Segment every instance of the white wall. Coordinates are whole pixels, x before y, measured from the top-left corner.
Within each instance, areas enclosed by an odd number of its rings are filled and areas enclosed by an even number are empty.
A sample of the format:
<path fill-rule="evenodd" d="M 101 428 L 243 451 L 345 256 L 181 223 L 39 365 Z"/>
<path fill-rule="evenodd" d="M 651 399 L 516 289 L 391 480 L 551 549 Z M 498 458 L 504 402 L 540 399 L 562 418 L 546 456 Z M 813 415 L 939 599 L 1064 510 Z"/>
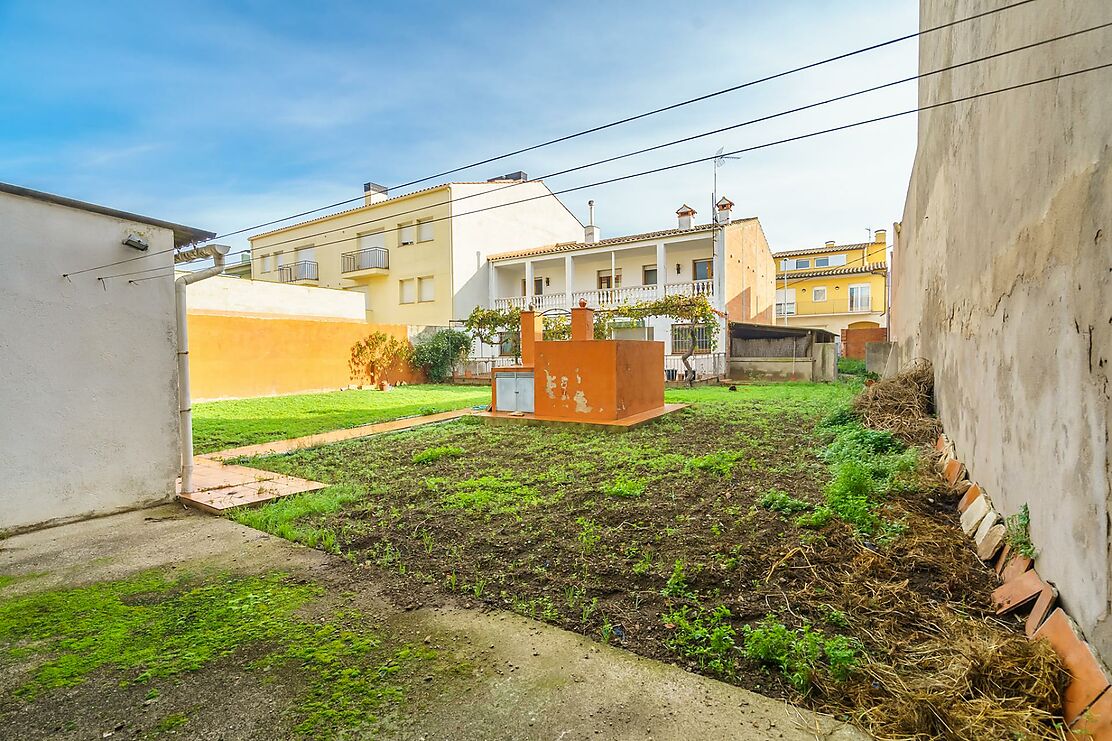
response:
<path fill-rule="evenodd" d="M 219 276 L 192 284 L 187 289 L 187 304 L 189 312 L 213 312 L 246 315 L 279 315 L 328 318 L 358 321 L 363 321 L 366 315 L 366 297 L 362 292 L 304 286 Z"/>
<path fill-rule="evenodd" d="M 1005 515 L 1029 505 L 1039 574 L 1059 587 L 1063 603 L 1107 660 L 1112 658 L 1112 622 L 1109 519 L 1112 490 L 1112 400 L 1112 72 L 1104 70 L 920 113 L 918 150 L 893 258 L 892 335 L 903 363 L 922 356 L 934 362 L 940 416 L 959 456 Z M 920 66 L 923 71 L 1108 21 L 1109 0 L 1077 0 L 1052 5 L 1031 4 L 921 39 Z M 1107 63 L 1112 33 L 1108 29 L 932 78 L 920 84 L 920 101 L 938 101 Z M 922 0 L 921 24 L 931 26 L 1001 5 L 1001 0 L 954 3 L 947 0 Z"/>
<path fill-rule="evenodd" d="M 142 505 L 172 497 L 179 465 L 176 358 L 173 285 L 170 277 L 129 285 L 126 279 L 109 281 L 104 291 L 96 275 L 173 264 L 170 253 L 64 280 L 62 273 L 139 255 L 120 243 L 131 232 L 147 240 L 152 253 L 173 248 L 171 231 L 0 192 L 0 483 L 0 530 Z"/>
<path fill-rule="evenodd" d="M 581 241 L 584 235 L 583 226 L 555 196 L 548 196 L 513 205 L 452 218 L 452 244 L 454 303 L 454 319 L 465 319 L 475 307 L 488 304 L 488 272 L 487 255 L 561 242 Z M 507 183 L 487 184 L 451 184 L 452 200 L 475 195 L 452 204 L 453 215 L 457 215 L 499 204 L 509 203 L 550 193 L 545 183 L 535 182 L 506 187 Z"/>

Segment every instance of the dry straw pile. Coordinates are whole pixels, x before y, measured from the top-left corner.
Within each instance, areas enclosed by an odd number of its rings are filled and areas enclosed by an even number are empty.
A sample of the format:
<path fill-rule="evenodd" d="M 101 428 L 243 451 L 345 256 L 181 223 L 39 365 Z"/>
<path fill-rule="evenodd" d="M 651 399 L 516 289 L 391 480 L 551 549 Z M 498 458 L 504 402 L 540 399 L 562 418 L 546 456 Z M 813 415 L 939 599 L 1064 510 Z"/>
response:
<path fill-rule="evenodd" d="M 867 387 L 854 402 L 855 409 L 866 425 L 872 428 L 887 430 L 906 443 L 926 445 L 934 442 L 941 430 L 938 420 L 933 416 L 934 408 L 933 367 L 926 359 L 920 359 L 894 377 L 879 381 Z"/>

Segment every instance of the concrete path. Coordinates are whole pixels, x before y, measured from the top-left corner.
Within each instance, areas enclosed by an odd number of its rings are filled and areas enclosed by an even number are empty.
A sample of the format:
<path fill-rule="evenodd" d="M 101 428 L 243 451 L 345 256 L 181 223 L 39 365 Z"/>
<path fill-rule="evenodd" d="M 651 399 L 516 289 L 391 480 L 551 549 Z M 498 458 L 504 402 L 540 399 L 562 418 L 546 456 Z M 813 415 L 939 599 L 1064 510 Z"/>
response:
<path fill-rule="evenodd" d="M 585 638 L 579 635 L 509 613 L 466 608 L 453 602 L 408 611 L 389 605 L 363 571 L 341 559 L 255 531 L 228 520 L 207 517 L 173 504 L 19 535 L 0 542 L 0 574 L 39 576 L 7 585 L 4 594 L 119 579 L 148 568 L 187 569 L 215 568 L 244 573 L 268 573 L 276 568 L 321 584 L 329 595 L 375 617 L 393 635 L 412 641 L 431 640 L 433 647 L 475 667 L 474 675 L 463 683 L 433 676 L 421 687 L 421 708 L 398 719 L 383 735 L 396 739 L 733 739 L 824 739 L 843 741 L 868 738 L 850 725 Z M 221 738 L 242 738 L 231 730 Z"/>
<path fill-rule="evenodd" d="M 269 454 L 286 453 L 295 450 L 388 432 L 392 432 L 435 423 L 447 421 L 474 413 L 471 408 L 407 418 L 337 430 L 296 438 L 234 448 L 207 454 L 197 457 L 215 460 L 224 460 L 245 456 L 250 457 Z"/>

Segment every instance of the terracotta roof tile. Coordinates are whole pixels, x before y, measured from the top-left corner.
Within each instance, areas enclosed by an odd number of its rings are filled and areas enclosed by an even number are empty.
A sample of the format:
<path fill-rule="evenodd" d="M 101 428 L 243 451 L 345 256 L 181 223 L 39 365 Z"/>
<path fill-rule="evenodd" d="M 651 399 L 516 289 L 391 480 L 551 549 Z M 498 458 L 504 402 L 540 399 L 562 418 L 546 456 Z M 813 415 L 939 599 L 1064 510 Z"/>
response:
<path fill-rule="evenodd" d="M 777 280 L 787 279 L 792 280 L 800 278 L 860 274 L 887 270 L 887 265 L 882 262 L 863 265 L 795 271 L 778 271 Z"/>
<path fill-rule="evenodd" d="M 826 252 L 859 249 L 882 245 L 878 242 L 871 242 L 869 243 L 864 243 L 846 244 L 803 249 L 774 252 L 773 256 L 777 258 L 782 257 L 787 257 L 799 255 L 807 255 Z"/>
<path fill-rule="evenodd" d="M 715 223 L 699 225 L 684 229 L 680 228 L 634 234 L 600 240 L 594 243 L 578 242 L 569 242 L 553 244 L 489 255 L 488 260 L 492 261 L 551 254 L 556 254 L 625 243 L 698 233 L 711 231 L 715 227 Z M 730 225 L 755 220 L 756 216 L 732 220 Z"/>

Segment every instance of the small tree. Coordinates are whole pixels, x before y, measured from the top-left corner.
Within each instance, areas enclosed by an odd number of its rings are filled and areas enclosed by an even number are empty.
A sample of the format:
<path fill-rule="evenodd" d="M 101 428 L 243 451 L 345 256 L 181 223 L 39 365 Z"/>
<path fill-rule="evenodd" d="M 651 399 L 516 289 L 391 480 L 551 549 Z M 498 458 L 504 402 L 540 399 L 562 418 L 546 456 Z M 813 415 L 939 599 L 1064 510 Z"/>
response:
<path fill-rule="evenodd" d="M 411 361 L 412 365 L 424 371 L 426 378 L 431 381 L 442 382 L 449 378 L 455 366 L 466 359 L 472 343 L 471 336 L 464 332 L 451 329 L 444 329 L 437 332 L 414 348 Z"/>
<path fill-rule="evenodd" d="M 465 328 L 474 337 L 487 344 L 493 345 L 500 344 L 500 333 L 509 331 L 520 332 L 520 322 L 521 310 L 516 308 L 504 309 L 485 309 L 481 307 L 475 307 L 464 323 Z M 515 346 L 516 354 L 520 358 L 520 341 Z"/>
<path fill-rule="evenodd" d="M 697 332 L 701 327 L 706 332 L 711 350 L 716 348 L 720 313 L 715 310 L 704 295 L 671 295 L 663 298 L 618 306 L 613 308 L 601 309 L 596 312 L 596 337 L 600 327 L 609 327 L 615 318 L 642 319 L 654 316 L 668 317 L 684 325 L 690 338 L 690 346 L 681 358 L 686 370 L 685 376 L 690 386 L 694 385 L 695 373 L 690 363 L 690 359 L 694 353 L 697 340 Z"/>
<path fill-rule="evenodd" d="M 349 361 L 349 367 L 352 380 L 363 381 L 375 385 L 382 381 L 388 381 L 388 374 L 409 360 L 412 354 L 412 349 L 408 341 L 397 338 L 378 330 L 352 345 Z"/>

